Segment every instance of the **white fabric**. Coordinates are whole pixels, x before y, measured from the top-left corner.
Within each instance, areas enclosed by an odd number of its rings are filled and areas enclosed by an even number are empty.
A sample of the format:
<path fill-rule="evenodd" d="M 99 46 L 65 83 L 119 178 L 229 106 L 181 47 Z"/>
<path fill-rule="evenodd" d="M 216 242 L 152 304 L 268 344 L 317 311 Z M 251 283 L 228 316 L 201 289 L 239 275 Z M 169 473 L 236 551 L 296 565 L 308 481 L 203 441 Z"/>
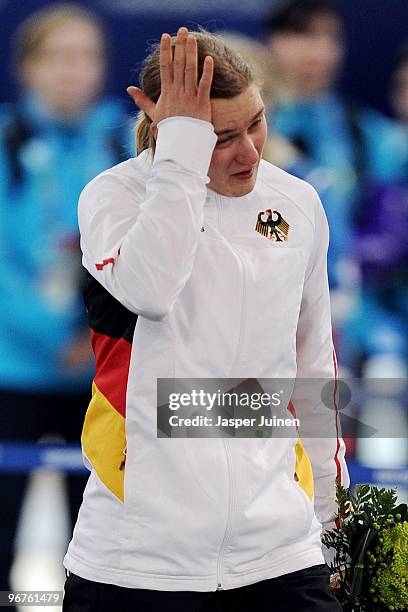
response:
<path fill-rule="evenodd" d="M 148 151 L 101 174 L 84 189 L 78 206 L 84 266 L 119 302 L 139 316 L 133 341 L 127 393 L 126 420 L 127 454 L 125 474 L 125 501 L 121 504 L 92 471 L 74 533 L 63 563 L 67 569 L 87 579 L 134 588 L 211 591 L 220 584 L 226 589 L 242 586 L 323 562 L 320 539 L 321 522 L 329 525 L 334 513 L 335 478 L 340 469 L 343 484 L 348 484 L 343 441 L 334 436 L 304 441 L 316 475 L 314 505 L 293 478 L 296 437 L 261 439 L 165 439 L 156 436 L 156 379 L 177 377 L 292 378 L 326 378 L 334 376 L 329 297 L 326 268 L 328 226 L 320 200 L 312 186 L 261 160 L 255 189 L 245 197 L 223 197 L 209 190 L 207 172 L 216 139 L 211 124 L 182 117 L 161 121 L 154 163 Z M 254 230 L 258 213 L 266 209 L 278 210 L 290 225 L 287 242 L 272 242 Z M 316 418 L 336 422 L 336 412 L 316 410 Z M 309 406 L 294 392 L 295 409 L 307 411 Z M 116 263 L 97 269 L 95 264 L 113 257 Z"/>

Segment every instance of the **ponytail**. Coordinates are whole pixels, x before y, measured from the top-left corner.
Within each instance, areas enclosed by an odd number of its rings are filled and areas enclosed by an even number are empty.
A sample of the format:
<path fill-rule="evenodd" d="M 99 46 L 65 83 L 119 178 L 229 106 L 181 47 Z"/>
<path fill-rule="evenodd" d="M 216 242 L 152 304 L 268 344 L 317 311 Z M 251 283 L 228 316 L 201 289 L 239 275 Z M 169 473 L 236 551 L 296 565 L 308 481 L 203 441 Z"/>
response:
<path fill-rule="evenodd" d="M 148 116 L 142 111 L 140 111 L 138 117 L 137 125 L 135 126 L 136 144 L 137 155 L 138 154 L 152 146 L 154 150 L 154 140 L 151 136 L 150 127 L 152 122 Z"/>

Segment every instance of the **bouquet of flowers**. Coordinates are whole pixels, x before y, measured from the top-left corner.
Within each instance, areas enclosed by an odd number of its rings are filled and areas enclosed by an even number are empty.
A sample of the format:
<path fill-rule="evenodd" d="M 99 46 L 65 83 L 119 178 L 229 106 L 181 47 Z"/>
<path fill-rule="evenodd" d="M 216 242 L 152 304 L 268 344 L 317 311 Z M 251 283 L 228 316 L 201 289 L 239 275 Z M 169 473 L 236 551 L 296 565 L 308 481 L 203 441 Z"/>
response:
<path fill-rule="evenodd" d="M 354 492 L 337 484 L 338 513 L 336 519 L 336 528 L 323 535 L 322 542 L 329 548 L 335 549 L 335 555 L 331 567 L 332 573 L 331 584 L 345 612 L 379 612 L 408 610 L 408 510 L 406 504 L 396 505 L 397 497 L 395 489 L 388 490 L 369 485 L 357 485 Z"/>

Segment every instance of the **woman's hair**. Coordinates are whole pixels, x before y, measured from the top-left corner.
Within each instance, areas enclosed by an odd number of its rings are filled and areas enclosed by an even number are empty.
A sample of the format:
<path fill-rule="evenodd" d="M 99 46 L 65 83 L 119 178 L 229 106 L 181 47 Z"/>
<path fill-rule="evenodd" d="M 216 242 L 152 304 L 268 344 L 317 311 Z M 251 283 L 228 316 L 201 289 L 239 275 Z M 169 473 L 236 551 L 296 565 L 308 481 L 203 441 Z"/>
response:
<path fill-rule="evenodd" d="M 86 21 L 93 25 L 100 33 L 102 44 L 106 44 L 105 32 L 101 20 L 92 12 L 74 3 L 66 3 L 41 9 L 32 14 L 25 20 L 21 23 L 15 33 L 14 39 L 13 58 L 13 67 L 19 74 L 27 61 L 35 57 L 39 52 L 44 41 L 53 30 L 66 23 L 72 20 L 77 20 Z"/>
<path fill-rule="evenodd" d="M 399 71 L 403 68 L 408 64 L 408 43 L 404 43 L 402 47 L 399 48 L 396 54 L 393 68 L 392 72 L 393 72 L 394 79 Z"/>
<path fill-rule="evenodd" d="M 225 44 L 221 36 L 203 30 L 190 32 L 197 39 L 198 80 L 201 78 L 205 56 L 213 57 L 214 67 L 213 78 L 210 93 L 210 98 L 219 98 L 230 99 L 240 94 L 251 84 L 258 84 L 255 72 L 248 62 L 238 53 Z M 160 68 L 160 45 L 158 42 L 144 62 L 139 78 L 142 91 L 156 103 L 161 93 Z M 154 153 L 155 147 L 155 141 L 151 134 L 150 127 L 152 122 L 145 112 L 140 111 L 136 130 L 136 136 L 137 154 L 151 147 Z M 172 47 L 174 52 L 176 36 L 172 36 Z"/>

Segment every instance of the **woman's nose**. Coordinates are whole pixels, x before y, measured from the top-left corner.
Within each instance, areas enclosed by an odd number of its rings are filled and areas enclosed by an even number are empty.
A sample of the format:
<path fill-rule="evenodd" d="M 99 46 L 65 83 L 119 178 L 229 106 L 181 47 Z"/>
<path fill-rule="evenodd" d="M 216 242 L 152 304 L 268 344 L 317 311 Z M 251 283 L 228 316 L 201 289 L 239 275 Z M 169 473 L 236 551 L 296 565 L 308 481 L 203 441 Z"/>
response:
<path fill-rule="evenodd" d="M 239 163 L 252 166 L 258 162 L 259 158 L 259 154 L 251 138 L 246 138 L 240 143 L 240 147 L 239 152 L 236 158 Z"/>

